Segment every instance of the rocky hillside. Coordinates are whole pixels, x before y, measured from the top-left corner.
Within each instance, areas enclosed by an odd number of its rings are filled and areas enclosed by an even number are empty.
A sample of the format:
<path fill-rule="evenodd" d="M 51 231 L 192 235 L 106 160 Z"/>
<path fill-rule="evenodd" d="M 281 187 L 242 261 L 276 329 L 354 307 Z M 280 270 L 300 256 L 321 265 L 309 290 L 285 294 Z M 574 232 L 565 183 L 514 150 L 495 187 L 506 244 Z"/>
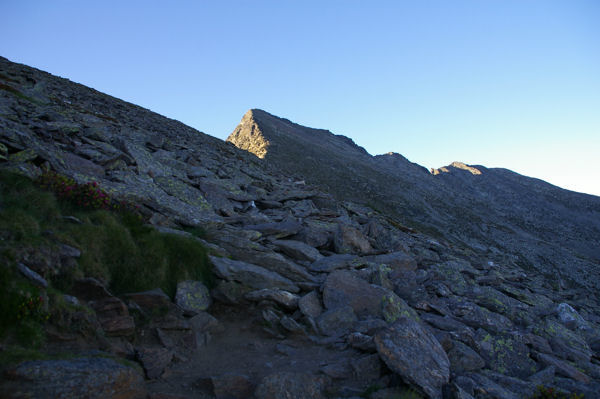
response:
<path fill-rule="evenodd" d="M 392 153 L 372 156 L 348 138 L 325 131 L 301 126 L 259 110 L 249 110 L 227 140 L 239 147 L 245 149 L 284 171 L 301 174 L 307 182 L 333 194 L 338 199 L 349 199 L 381 210 L 402 220 L 404 224 L 417 228 L 449 243 L 485 254 L 504 255 L 506 260 L 530 271 L 554 276 L 564 287 L 571 282 L 588 287 L 592 293 L 600 288 L 600 281 L 597 277 L 600 269 L 600 198 L 561 189 L 539 180 L 522 176 L 505 169 L 490 169 L 480 166 L 470 166 L 456 162 L 446 167 L 429 172 L 398 154 Z"/>
<path fill-rule="evenodd" d="M 372 157 L 348 139 L 320 130 L 308 129 L 260 111 L 250 111 L 230 139 L 239 146 L 253 151 L 263 159 L 167 118 L 64 79 L 0 58 L 0 214 L 3 321 L 0 343 L 1 397 L 126 398 L 447 398 L 523 398 L 532 396 L 538 385 L 595 399 L 600 391 L 600 304 L 592 283 L 597 282 L 598 199 L 574 194 L 507 172 L 455 165 L 434 175 L 397 154 Z M 131 204 L 140 221 L 101 207 L 90 211 L 90 198 L 102 205 Z M 36 333 L 37 353 L 17 335 L 28 328 Z M 564 272 L 562 263 L 572 258 L 572 273 Z M 212 277 L 196 272 L 208 262 Z M 532 204 L 543 207 L 535 212 L 527 208 Z M 55 191 L 37 193 L 49 185 Z M 546 220 L 530 220 L 544 214 Z M 14 177 L 14 172 L 33 180 Z"/>

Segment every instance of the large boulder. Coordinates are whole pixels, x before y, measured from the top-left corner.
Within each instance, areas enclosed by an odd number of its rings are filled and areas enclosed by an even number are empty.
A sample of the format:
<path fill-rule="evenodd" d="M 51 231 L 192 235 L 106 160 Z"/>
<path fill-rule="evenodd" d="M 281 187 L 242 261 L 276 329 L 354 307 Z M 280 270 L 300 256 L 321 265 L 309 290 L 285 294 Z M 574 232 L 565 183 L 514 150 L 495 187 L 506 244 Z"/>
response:
<path fill-rule="evenodd" d="M 377 285 L 370 284 L 351 271 L 338 270 L 330 274 L 325 281 L 323 291 L 323 300 L 324 304 L 327 309 L 333 309 L 348 305 L 352 307 L 357 316 L 361 318 L 368 317 L 385 318 L 387 322 L 392 322 L 399 317 L 403 316 L 418 319 L 416 312 L 411 308 L 400 298 L 393 292 Z"/>
<path fill-rule="evenodd" d="M 255 289 L 274 288 L 279 288 L 294 293 L 299 292 L 299 288 L 291 281 L 274 272 L 253 264 L 219 257 L 210 256 L 209 258 L 214 266 L 214 271 L 219 277 L 229 281 L 236 281 L 244 285 Z"/>
<path fill-rule="evenodd" d="M 140 371 L 109 358 L 97 357 L 99 358 L 80 358 L 64 360 L 50 360 L 30 361 L 22 363 L 9 372 L 10 380 L 0 386 L 0 397 L 7 398 L 27 398 L 98 399 L 110 398 L 119 399 L 138 399 L 146 398 L 147 394 L 143 376 Z"/>
<path fill-rule="evenodd" d="M 442 387 L 448 383 L 450 374 L 450 363 L 445 351 L 432 333 L 420 323 L 405 317 L 401 317 L 391 326 L 381 330 L 374 337 L 376 347 L 380 357 L 391 370 L 396 373 L 407 383 L 431 398 L 442 399 Z"/>
<path fill-rule="evenodd" d="M 199 281 L 187 280 L 187 281 L 178 282 L 175 297 L 175 303 L 184 311 L 186 315 L 192 316 L 202 311 L 206 310 L 210 307 L 212 300 L 209 291 L 203 283 Z"/>
<path fill-rule="evenodd" d="M 343 224 L 339 224 L 333 240 L 334 249 L 336 253 L 341 254 L 351 253 L 364 254 L 371 252 L 372 248 L 368 239 L 357 229 L 351 226 Z"/>

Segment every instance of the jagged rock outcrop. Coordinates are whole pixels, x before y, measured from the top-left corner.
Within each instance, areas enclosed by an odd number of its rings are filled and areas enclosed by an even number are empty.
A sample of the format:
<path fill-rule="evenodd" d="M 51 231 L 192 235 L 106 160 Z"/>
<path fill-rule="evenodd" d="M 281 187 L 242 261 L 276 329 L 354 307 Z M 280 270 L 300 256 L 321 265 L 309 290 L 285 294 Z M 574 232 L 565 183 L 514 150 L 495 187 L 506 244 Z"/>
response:
<path fill-rule="evenodd" d="M 227 140 L 239 147 L 254 152 L 255 131 L 259 131 L 262 145 L 259 157 L 283 171 L 300 175 L 305 181 L 333 194 L 339 199 L 361 202 L 394 215 L 408 225 L 433 234 L 437 238 L 479 252 L 503 257 L 503 261 L 537 273 L 552 274 L 563 287 L 573 281 L 594 291 L 600 288 L 597 270 L 600 264 L 600 198 L 561 189 L 537 179 L 529 178 L 504 169 L 492 169 L 455 162 L 448 166 L 430 172 L 395 153 L 373 156 L 347 138 L 328 131 L 301 126 L 259 110 L 250 110 Z"/>
<path fill-rule="evenodd" d="M 600 392 L 600 302 L 593 288 L 597 286 L 598 201 L 594 197 L 575 194 L 506 171 L 455 165 L 435 176 L 396 153 L 372 157 L 346 137 L 303 127 L 254 109 L 247 114 L 231 140 L 262 156 L 263 160 L 167 118 L 49 74 L 0 58 L 0 167 L 33 176 L 48 168 L 84 182 L 94 180 L 117 196 L 137 202 L 151 226 L 165 233 L 185 236 L 210 249 L 216 281 L 209 300 L 201 287 L 191 305 L 182 297 L 172 299 L 159 289 L 114 296 L 100 280 L 79 279 L 68 299 L 87 307 L 80 317 L 90 342 L 84 350 L 98 349 L 139 362 L 146 374 L 145 389 L 158 397 L 338 397 L 388 397 L 408 387 L 428 397 L 516 398 L 530 396 L 538 383 L 593 398 Z M 14 256 L 38 272 L 58 269 L 59 257 L 40 262 L 26 252 Z M 67 368 L 51 382 L 57 386 L 78 378 L 78 371 Z M 114 367 L 114 372 L 138 373 L 131 379 L 136 387 L 142 377 L 138 369 Z M 182 228 L 202 227 L 206 233 L 201 240 Z M 31 379 L 37 390 L 46 380 L 35 375 Z M 11 389 L 11 381 L 0 381 L 1 389 Z M 52 339 L 70 339 L 56 330 Z M 558 213 L 544 219 L 544 208 Z M 379 395 L 366 390 L 384 387 Z M 18 376 L 20 365 L 8 372 Z M 72 253 L 70 263 L 83 254 Z M 527 215 L 541 218 L 532 222 Z"/>

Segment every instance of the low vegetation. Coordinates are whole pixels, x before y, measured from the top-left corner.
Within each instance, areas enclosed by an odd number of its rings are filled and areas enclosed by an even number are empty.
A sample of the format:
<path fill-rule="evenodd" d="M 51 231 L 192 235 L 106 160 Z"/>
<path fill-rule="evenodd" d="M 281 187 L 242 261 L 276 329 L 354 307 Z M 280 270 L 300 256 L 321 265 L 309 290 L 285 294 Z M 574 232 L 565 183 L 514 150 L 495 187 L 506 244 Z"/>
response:
<path fill-rule="evenodd" d="M 0 294 L 0 339 L 6 346 L 17 345 L 39 348 L 44 341 L 44 324 L 49 323 L 59 324 L 62 293 L 68 293 L 74 281 L 82 277 L 94 277 L 104 283 L 114 295 L 160 288 L 172 297 L 179 281 L 190 279 L 202 281 L 210 287 L 214 282 L 205 248 L 194 238 L 169 234 L 163 234 L 148 226 L 134 204 L 115 200 L 96 183 L 78 184 L 71 179 L 55 174 L 46 174 L 36 181 L 7 171 L 0 171 L 0 281 L 4 282 Z M 19 262 L 35 270 L 49 282 L 48 289 L 39 288 L 19 273 L 17 266 Z M 81 256 L 67 261 L 59 256 L 63 244 L 80 250 Z"/>

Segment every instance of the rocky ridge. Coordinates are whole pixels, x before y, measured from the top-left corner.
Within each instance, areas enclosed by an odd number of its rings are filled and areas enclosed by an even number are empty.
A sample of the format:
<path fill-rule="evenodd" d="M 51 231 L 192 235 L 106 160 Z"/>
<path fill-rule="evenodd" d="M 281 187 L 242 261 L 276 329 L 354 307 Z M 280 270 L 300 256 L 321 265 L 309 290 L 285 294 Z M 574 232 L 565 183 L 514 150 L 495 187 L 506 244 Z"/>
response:
<path fill-rule="evenodd" d="M 375 184 L 365 187 L 363 177 L 388 178 L 393 173 L 428 179 L 437 177 L 395 153 L 374 159 L 352 141 L 252 110 L 237 135 L 244 135 L 248 125 L 260 142 L 251 148 L 265 148 L 264 160 L 167 118 L 77 84 L 0 58 L 0 167 L 35 177 L 47 168 L 84 182 L 96 181 L 113 194 L 139 203 L 153 228 L 172 234 L 189 235 L 182 227 L 201 226 L 208 236 L 198 242 L 210 248 L 217 284 L 210 293 L 197 282 L 182 282 L 174 299 L 157 290 L 116 297 L 102 283 L 90 278 L 79 279 L 69 297 L 92 308 L 88 323 L 104 339 L 75 347 L 75 359 L 28 361 L 7 370 L 0 385 L 0 393 L 12 397 L 36 396 L 45 387 L 61 397 L 244 398 L 296 398 L 353 397 L 390 398 L 407 387 L 427 398 L 519 398 L 528 396 L 540 384 L 594 398 L 600 390 L 600 305 L 587 280 L 599 280 L 591 263 L 595 246 L 573 241 L 584 258 L 573 265 L 586 264 L 590 279 L 571 278 L 559 284 L 554 277 L 515 261 L 515 254 L 503 252 L 510 244 L 482 250 L 480 235 L 469 236 L 472 229 L 445 230 L 454 219 L 444 219 L 430 188 L 408 180 L 401 185 L 406 214 L 378 212 L 360 200 L 371 195 L 377 200 L 388 194 Z M 452 167 L 431 185 L 447 191 L 450 184 L 472 186 L 472 171 Z M 326 181 L 311 180 L 325 150 L 341 156 L 330 158 L 340 169 L 331 169 Z M 598 242 L 596 201 L 588 197 L 570 208 L 589 207 L 590 243 Z M 112 360 L 88 356 L 98 350 L 135 361 L 141 367 L 114 365 Z M 285 151 L 295 160 L 294 148 L 302 148 L 307 162 L 284 169 Z M 350 201 L 338 200 L 341 177 L 346 177 Z M 473 167 L 484 175 L 515 177 L 509 172 Z M 22 264 L 41 285 L 45 279 L 24 259 Z M 497 177 L 498 195 L 515 195 Z M 439 223 L 435 231 L 446 231 L 442 237 L 429 235 L 427 226 Z M 50 335 L 49 346 L 62 344 L 59 334 Z M 511 240 L 518 241 L 533 230 L 524 228 Z M 581 232 L 580 223 L 574 220 L 568 231 Z M 422 209 L 430 219 L 421 219 L 410 223 Z M 75 251 L 57 261 L 77 259 Z M 539 182 L 539 191 L 548 193 L 546 184 Z M 53 370 L 51 387 L 45 370 Z M 509 212 L 509 204 L 493 212 Z M 455 202 L 473 200 L 466 194 Z M 75 387 L 90 387 L 85 395 Z M 275 125 L 281 137 L 270 133 Z M 539 204 L 564 204 L 539 200 Z M 384 204 L 384 210 L 398 204 Z"/>

